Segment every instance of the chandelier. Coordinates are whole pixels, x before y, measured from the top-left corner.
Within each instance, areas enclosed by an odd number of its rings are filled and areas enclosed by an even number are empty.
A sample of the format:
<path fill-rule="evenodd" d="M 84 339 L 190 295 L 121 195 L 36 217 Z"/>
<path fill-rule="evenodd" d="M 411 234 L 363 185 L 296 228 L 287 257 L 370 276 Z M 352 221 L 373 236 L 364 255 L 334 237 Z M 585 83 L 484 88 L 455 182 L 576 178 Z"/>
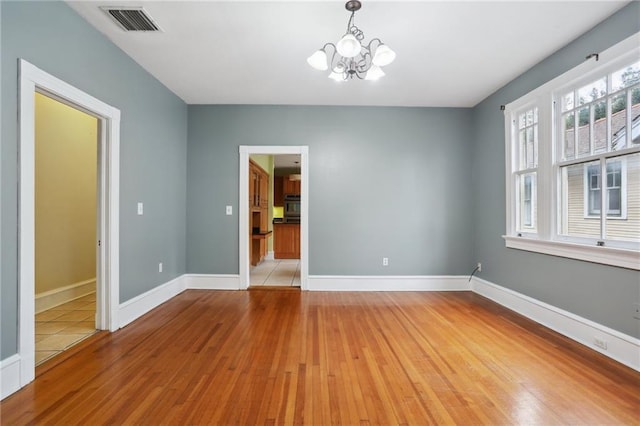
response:
<path fill-rule="evenodd" d="M 363 44 L 364 34 L 354 23 L 354 15 L 361 7 L 361 2 L 357 0 L 349 0 L 344 7 L 351 13 L 344 36 L 335 44 L 327 43 L 307 59 L 310 66 L 321 71 L 331 70 L 329 78 L 338 81 L 342 81 L 355 78 L 369 80 L 376 80 L 385 75 L 381 67 L 390 64 L 395 59 L 396 53 L 376 37 L 366 45 Z"/>

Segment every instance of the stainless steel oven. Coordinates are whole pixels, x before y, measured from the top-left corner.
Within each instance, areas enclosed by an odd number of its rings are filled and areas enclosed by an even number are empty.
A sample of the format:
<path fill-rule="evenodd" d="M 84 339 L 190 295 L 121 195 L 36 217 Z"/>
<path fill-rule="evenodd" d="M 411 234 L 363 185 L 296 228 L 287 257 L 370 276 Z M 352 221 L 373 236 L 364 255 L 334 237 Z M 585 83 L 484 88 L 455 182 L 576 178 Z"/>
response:
<path fill-rule="evenodd" d="M 292 219 L 296 218 L 300 218 L 301 205 L 300 200 L 300 195 L 284 195 L 284 219 L 290 218 Z"/>

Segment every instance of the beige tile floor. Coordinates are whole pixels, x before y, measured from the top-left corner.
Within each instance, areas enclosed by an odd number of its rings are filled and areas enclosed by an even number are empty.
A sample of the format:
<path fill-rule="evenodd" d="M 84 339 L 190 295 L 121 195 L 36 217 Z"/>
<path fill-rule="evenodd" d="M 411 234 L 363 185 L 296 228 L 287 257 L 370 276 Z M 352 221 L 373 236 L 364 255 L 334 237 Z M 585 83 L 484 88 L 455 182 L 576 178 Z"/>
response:
<path fill-rule="evenodd" d="M 250 280 L 251 286 L 283 286 L 300 287 L 300 261 L 297 259 L 277 259 L 275 260 L 265 260 L 257 266 L 251 268 L 250 273 Z"/>
<path fill-rule="evenodd" d="M 65 350 L 83 340 L 96 332 L 95 324 L 96 300 L 94 293 L 39 313 L 35 317 L 35 361 L 37 365 L 61 353 Z"/>

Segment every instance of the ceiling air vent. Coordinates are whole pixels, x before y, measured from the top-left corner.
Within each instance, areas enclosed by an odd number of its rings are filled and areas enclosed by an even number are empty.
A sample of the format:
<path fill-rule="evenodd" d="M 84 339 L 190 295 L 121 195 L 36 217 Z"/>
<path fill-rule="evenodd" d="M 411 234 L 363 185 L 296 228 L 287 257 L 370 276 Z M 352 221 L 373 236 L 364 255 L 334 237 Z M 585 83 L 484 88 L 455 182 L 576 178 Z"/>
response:
<path fill-rule="evenodd" d="M 160 31 L 160 29 L 153 20 L 142 7 L 100 7 L 106 13 L 122 28 L 126 31 Z"/>

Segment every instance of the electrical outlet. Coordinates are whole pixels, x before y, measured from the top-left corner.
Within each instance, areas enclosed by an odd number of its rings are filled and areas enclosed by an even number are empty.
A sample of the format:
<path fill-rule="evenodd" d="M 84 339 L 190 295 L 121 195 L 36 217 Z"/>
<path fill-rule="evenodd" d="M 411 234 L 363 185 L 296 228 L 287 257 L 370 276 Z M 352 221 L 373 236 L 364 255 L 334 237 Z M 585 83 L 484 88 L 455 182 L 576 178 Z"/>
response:
<path fill-rule="evenodd" d="M 227 205 L 229 206 L 226 206 L 226 215 L 232 215 L 232 212 L 233 210 L 231 205 Z"/>
<path fill-rule="evenodd" d="M 633 317 L 636 319 L 640 319 L 640 303 L 634 303 L 633 306 Z"/>
<path fill-rule="evenodd" d="M 161 272 L 159 273 L 163 272 L 163 263 L 161 262 L 159 262 L 158 267 L 158 272 Z"/>
<path fill-rule="evenodd" d="M 143 215 L 143 204 L 142 202 L 138 202 L 137 205 L 137 214 L 139 215 Z"/>
<path fill-rule="evenodd" d="M 477 265 L 477 270 L 478 272 L 482 272 L 482 266 L 481 262 L 478 262 Z"/>
<path fill-rule="evenodd" d="M 607 350 L 607 342 L 603 340 L 598 338 L 594 338 L 594 345 L 604 350 Z"/>
<path fill-rule="evenodd" d="M 384 266 L 388 266 L 389 264 L 389 258 L 385 257 L 382 260 L 382 265 Z"/>

